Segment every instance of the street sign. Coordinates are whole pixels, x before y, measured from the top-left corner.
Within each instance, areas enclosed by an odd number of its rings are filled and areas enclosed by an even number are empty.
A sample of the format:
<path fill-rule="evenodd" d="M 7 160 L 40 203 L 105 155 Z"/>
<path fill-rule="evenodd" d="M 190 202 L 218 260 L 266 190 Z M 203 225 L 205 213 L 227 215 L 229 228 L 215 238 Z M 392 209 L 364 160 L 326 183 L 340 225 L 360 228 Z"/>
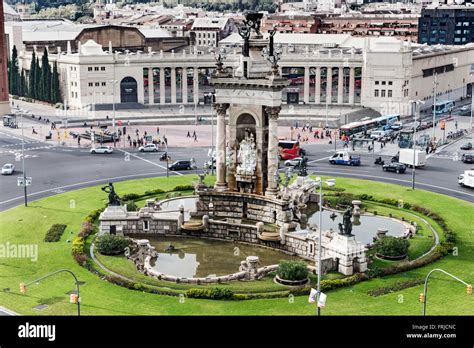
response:
<path fill-rule="evenodd" d="M 320 308 L 321 308 L 325 307 L 327 296 L 327 295 L 321 292 L 319 297 L 318 306 Z"/>
<path fill-rule="evenodd" d="M 310 304 L 314 303 L 316 298 L 317 294 L 318 291 L 316 289 L 312 288 L 310 292 L 309 299 L 308 297 L 308 301 Z"/>
<path fill-rule="evenodd" d="M 17 177 L 17 186 L 23 187 L 24 186 L 31 186 L 32 181 L 32 177 L 25 177 L 27 178 L 21 177 Z"/>
<path fill-rule="evenodd" d="M 441 130 L 445 130 L 445 121 L 440 121 L 440 128 Z"/>

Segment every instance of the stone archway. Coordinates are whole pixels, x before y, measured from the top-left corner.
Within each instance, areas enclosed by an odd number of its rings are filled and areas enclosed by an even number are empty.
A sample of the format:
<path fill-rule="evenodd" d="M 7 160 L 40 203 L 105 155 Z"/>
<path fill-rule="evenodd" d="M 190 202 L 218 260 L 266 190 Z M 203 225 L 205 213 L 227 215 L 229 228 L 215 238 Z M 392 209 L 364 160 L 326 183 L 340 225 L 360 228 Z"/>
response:
<path fill-rule="evenodd" d="M 248 113 L 244 113 L 240 115 L 239 116 L 236 121 L 236 140 L 240 143 L 245 137 L 246 132 L 249 132 L 253 134 L 255 140 L 256 138 L 256 121 L 254 117 L 250 114 Z"/>
<path fill-rule="evenodd" d="M 135 78 L 129 76 L 124 78 L 123 78 L 120 83 L 120 99 L 121 103 L 134 103 L 138 102 L 137 89 L 137 82 Z"/>

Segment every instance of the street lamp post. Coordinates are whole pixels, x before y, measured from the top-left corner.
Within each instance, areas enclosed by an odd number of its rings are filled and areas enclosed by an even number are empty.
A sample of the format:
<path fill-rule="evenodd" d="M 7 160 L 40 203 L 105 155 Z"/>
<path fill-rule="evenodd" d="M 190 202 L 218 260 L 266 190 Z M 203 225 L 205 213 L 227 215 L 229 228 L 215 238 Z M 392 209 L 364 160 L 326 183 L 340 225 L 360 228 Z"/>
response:
<path fill-rule="evenodd" d="M 474 90 L 472 91 L 471 92 L 471 105 L 470 122 L 470 131 L 472 131 L 473 123 L 473 119 L 474 103 Z"/>
<path fill-rule="evenodd" d="M 112 117 L 113 133 L 113 137 L 114 147 L 116 147 L 116 132 L 115 113 L 115 98 L 116 94 L 115 92 L 117 80 L 109 80 L 110 84 L 111 82 L 113 86 L 113 113 Z"/>
<path fill-rule="evenodd" d="M 27 187 L 25 163 L 25 158 L 24 137 L 24 132 L 23 113 L 26 112 L 18 107 L 14 107 L 16 108 L 14 109 L 16 113 L 20 114 L 21 122 L 21 141 L 22 153 L 21 151 L 22 159 L 22 165 L 23 179 L 23 183 L 22 185 L 24 189 L 24 204 L 26 208 L 28 206 L 27 193 Z"/>
<path fill-rule="evenodd" d="M 441 269 L 432 269 L 428 274 L 425 280 L 424 286 L 423 297 L 423 306 L 422 315 L 426 317 L 426 312 L 427 294 L 428 284 L 429 278 L 433 272 L 440 272 L 445 274 L 449 276 L 459 282 L 469 287 L 471 285 L 466 282 L 451 274 Z M 471 287 L 471 293 L 472 291 L 472 285 Z"/>
<path fill-rule="evenodd" d="M 213 119 L 214 115 L 214 111 L 213 109 L 215 101 L 215 94 L 213 93 L 209 93 L 209 95 L 211 102 L 211 161 L 210 159 L 211 167 L 211 175 L 214 175 L 214 151 L 215 153 L 214 144 L 214 124 Z"/>
<path fill-rule="evenodd" d="M 415 174 L 416 168 L 415 164 L 416 160 L 416 142 L 417 122 L 417 116 L 419 116 L 420 108 L 420 104 L 424 104 L 425 103 L 421 100 L 417 100 L 415 101 L 411 101 L 415 106 L 414 113 L 414 117 L 413 138 L 413 152 L 412 173 L 412 190 L 416 189 L 415 188 Z M 433 129 L 434 127 L 434 122 L 433 124 Z"/>
<path fill-rule="evenodd" d="M 436 113 L 436 108 L 437 90 L 437 84 L 438 86 L 437 77 L 437 73 L 435 72 L 434 76 L 434 80 L 433 85 L 434 83 L 434 87 L 433 92 L 434 90 L 433 99 L 433 107 L 432 118 L 433 116 L 432 125 L 433 128 L 432 133 L 432 138 L 434 142 L 435 136 L 435 131 Z"/>
<path fill-rule="evenodd" d="M 317 285 L 317 315 L 320 316 L 321 312 L 319 305 L 319 301 L 321 292 L 321 282 L 322 268 L 321 264 L 322 244 L 322 214 L 323 198 L 322 187 L 324 182 L 331 187 L 335 185 L 335 179 L 328 179 L 324 181 L 319 177 L 315 179 L 319 187 L 319 233 L 318 252 L 317 261 L 318 265 L 318 269 L 317 274 L 318 272 Z"/>

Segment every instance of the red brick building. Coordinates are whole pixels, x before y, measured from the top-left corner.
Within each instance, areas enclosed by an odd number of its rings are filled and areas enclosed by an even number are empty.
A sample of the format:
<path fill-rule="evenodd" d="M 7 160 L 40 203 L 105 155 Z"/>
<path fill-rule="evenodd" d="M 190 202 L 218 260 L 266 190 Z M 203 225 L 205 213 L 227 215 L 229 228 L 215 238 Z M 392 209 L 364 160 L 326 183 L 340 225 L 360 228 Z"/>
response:
<path fill-rule="evenodd" d="M 9 96 L 8 87 L 7 62 L 7 54 L 5 34 L 4 13 L 3 5 L 3 1 L 0 1 L 0 49 L 0 116 L 10 112 Z"/>
<path fill-rule="evenodd" d="M 262 19 L 261 32 L 267 32 L 273 29 L 283 33 L 317 33 L 318 29 L 320 25 L 320 19 L 314 16 L 310 15 L 269 15 Z"/>

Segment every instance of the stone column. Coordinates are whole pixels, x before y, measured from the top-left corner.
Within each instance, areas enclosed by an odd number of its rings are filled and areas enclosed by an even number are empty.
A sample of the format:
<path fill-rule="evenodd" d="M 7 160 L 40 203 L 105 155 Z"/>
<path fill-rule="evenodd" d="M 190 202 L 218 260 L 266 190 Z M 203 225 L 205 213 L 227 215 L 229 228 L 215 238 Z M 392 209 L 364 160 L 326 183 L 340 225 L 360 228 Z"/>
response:
<path fill-rule="evenodd" d="M 344 81 L 343 76 L 344 70 L 342 66 L 341 65 L 338 69 L 338 97 L 337 102 L 338 104 L 342 104 L 343 102 L 343 93 L 344 89 L 343 88 L 343 83 Z"/>
<path fill-rule="evenodd" d="M 198 68 L 196 67 L 194 68 L 193 83 L 193 100 L 194 104 L 198 104 L 199 100 L 199 79 Z"/>
<path fill-rule="evenodd" d="M 187 73 L 187 68 L 185 67 L 183 68 L 182 69 L 182 79 L 181 77 L 182 83 L 182 102 L 183 104 L 187 104 L 188 102 L 188 94 Z"/>
<path fill-rule="evenodd" d="M 349 104 L 354 104 L 355 90 L 355 68 L 353 67 L 350 68 L 349 81 Z"/>
<path fill-rule="evenodd" d="M 268 196 L 276 196 L 278 192 L 278 183 L 275 177 L 275 173 L 278 171 L 278 119 L 281 108 L 280 106 L 276 107 L 265 107 L 265 112 L 268 116 L 269 124 L 268 128 L 269 132 L 268 139 L 268 160 L 267 177 L 268 187 L 266 188 L 265 195 Z"/>
<path fill-rule="evenodd" d="M 332 67 L 328 67 L 327 69 L 326 86 L 326 100 L 328 104 L 331 104 L 332 102 Z"/>
<path fill-rule="evenodd" d="M 316 104 L 320 104 L 321 102 L 321 96 L 320 98 L 321 90 L 321 69 L 322 68 L 318 67 L 316 69 L 315 89 L 315 102 Z"/>
<path fill-rule="evenodd" d="M 160 80 L 160 104 L 164 105 L 166 101 L 165 96 L 165 90 L 166 92 L 165 85 L 165 69 L 164 67 L 160 67 L 160 72 L 159 76 Z"/>
<path fill-rule="evenodd" d="M 305 67 L 304 74 L 304 103 L 307 104 L 309 103 L 309 97 L 310 79 L 310 71 L 309 67 Z"/>
<path fill-rule="evenodd" d="M 215 102 L 214 106 L 217 115 L 216 136 L 216 143 L 217 147 L 216 156 L 216 183 L 214 188 L 219 191 L 224 191 L 227 189 L 226 174 L 226 135 L 225 120 L 226 112 L 230 104 L 216 103 Z"/>
<path fill-rule="evenodd" d="M 171 69 L 171 102 L 172 104 L 176 104 L 177 97 L 176 92 L 176 69 L 177 68 L 173 67 Z"/>
<path fill-rule="evenodd" d="M 150 67 L 148 69 L 148 90 L 149 104 L 152 105 L 154 104 L 154 80 L 153 69 L 154 68 Z"/>

